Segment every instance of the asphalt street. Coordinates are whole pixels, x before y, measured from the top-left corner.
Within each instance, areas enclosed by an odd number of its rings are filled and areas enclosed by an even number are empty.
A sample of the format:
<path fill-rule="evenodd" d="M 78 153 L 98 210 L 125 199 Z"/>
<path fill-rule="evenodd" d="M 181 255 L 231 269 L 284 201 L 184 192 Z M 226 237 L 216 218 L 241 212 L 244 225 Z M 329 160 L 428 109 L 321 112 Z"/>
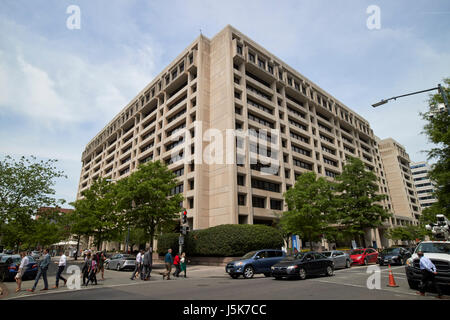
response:
<path fill-rule="evenodd" d="M 379 289 L 368 289 L 367 280 L 371 274 L 366 273 L 368 267 L 356 266 L 349 269 L 336 270 L 333 277 L 314 277 L 303 280 L 277 280 L 258 275 L 251 279 L 231 279 L 225 272 L 223 267 L 191 266 L 188 270 L 188 278 L 177 278 L 173 280 L 162 280 L 161 270 L 153 270 L 151 281 L 129 280 L 131 272 L 105 271 L 105 281 L 100 281 L 97 286 L 82 287 L 78 290 L 70 290 L 65 287 L 42 293 L 30 293 L 25 291 L 14 293 L 14 283 L 8 284 L 9 295 L 4 299 L 69 300 L 94 300 L 98 299 L 137 300 L 147 299 L 156 300 L 286 300 L 307 300 L 311 299 L 340 300 L 409 300 L 414 299 L 421 300 L 436 299 L 436 295 L 432 293 L 424 297 L 417 295 L 415 290 L 409 288 L 405 275 L 404 266 L 396 266 L 391 268 L 398 288 L 388 287 L 389 280 L 388 267 L 381 267 Z M 33 281 L 26 281 L 24 288 L 31 287 Z M 42 279 L 37 289 L 43 286 Z M 49 284 L 53 284 L 54 279 L 50 279 Z"/>

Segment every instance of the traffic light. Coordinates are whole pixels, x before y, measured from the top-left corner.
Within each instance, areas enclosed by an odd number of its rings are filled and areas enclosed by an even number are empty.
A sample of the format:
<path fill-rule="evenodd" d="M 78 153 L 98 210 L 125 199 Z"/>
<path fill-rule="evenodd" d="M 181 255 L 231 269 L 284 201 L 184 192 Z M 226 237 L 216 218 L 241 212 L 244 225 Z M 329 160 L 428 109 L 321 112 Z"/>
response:
<path fill-rule="evenodd" d="M 186 224 L 187 222 L 187 212 L 185 209 L 182 216 L 182 224 Z"/>

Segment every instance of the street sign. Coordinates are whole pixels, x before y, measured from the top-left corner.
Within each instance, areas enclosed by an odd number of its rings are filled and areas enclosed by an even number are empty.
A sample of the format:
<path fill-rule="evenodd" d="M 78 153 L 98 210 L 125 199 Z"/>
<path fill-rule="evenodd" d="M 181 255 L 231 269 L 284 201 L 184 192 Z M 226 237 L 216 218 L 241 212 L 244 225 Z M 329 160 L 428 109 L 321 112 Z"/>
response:
<path fill-rule="evenodd" d="M 183 245 L 184 243 L 184 236 L 180 236 L 179 239 L 179 245 Z"/>

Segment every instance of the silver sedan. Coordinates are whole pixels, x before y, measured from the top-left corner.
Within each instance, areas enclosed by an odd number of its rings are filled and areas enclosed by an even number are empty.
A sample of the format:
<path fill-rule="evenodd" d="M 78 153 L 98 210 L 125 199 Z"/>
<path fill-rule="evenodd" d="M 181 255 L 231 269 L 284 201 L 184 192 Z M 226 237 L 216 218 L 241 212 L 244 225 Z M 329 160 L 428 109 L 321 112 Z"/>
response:
<path fill-rule="evenodd" d="M 330 251 L 320 252 L 324 255 L 329 258 L 333 260 L 335 269 L 342 268 L 350 268 L 352 263 L 352 261 L 349 255 L 343 252 L 344 251 L 332 250 L 334 251 Z"/>
<path fill-rule="evenodd" d="M 135 267 L 136 257 L 132 255 L 126 254 L 115 254 L 108 260 L 110 261 L 106 261 L 106 268 L 109 269 L 114 269 L 118 271 L 124 270 L 127 269 L 134 269 Z"/>

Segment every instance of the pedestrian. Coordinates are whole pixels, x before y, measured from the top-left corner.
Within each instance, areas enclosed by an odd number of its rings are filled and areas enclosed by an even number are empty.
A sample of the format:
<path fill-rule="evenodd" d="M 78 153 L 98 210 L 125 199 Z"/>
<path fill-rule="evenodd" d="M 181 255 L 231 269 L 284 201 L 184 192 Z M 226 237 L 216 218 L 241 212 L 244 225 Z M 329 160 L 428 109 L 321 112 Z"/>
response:
<path fill-rule="evenodd" d="M 135 268 L 133 272 L 132 277 L 129 279 L 133 280 L 137 277 L 138 276 L 135 276 L 140 274 L 141 260 L 141 254 L 140 250 L 136 256 L 135 267 Z"/>
<path fill-rule="evenodd" d="M 176 269 L 174 273 L 173 272 L 173 276 L 174 276 L 178 278 L 179 276 L 180 271 L 181 273 L 180 264 L 180 253 L 176 254 L 176 255 L 174 259 L 174 262 L 173 263 Z"/>
<path fill-rule="evenodd" d="M 60 258 L 58 264 L 58 268 L 56 276 L 56 282 L 54 287 L 52 288 L 54 289 L 58 288 L 59 284 L 59 280 L 61 279 L 64 281 L 64 285 L 66 285 L 67 281 L 62 275 L 61 275 L 66 267 L 67 262 L 67 258 L 65 254 L 66 253 L 63 253 Z"/>
<path fill-rule="evenodd" d="M 104 280 L 104 265 L 106 258 L 106 257 L 104 253 L 105 252 L 101 252 L 99 258 L 98 268 L 98 272 L 101 272 L 101 280 Z"/>
<path fill-rule="evenodd" d="M 37 276 L 36 274 L 35 282 L 32 288 L 33 289 L 29 289 L 26 291 L 33 292 L 34 292 L 39 281 L 41 276 L 42 276 L 44 283 L 44 288 L 40 291 L 44 291 L 48 290 L 47 271 L 51 261 L 51 258 L 49 253 L 49 249 L 44 249 L 44 255 L 43 259 L 39 262 L 38 271 Z"/>
<path fill-rule="evenodd" d="M 170 280 L 170 275 L 173 262 L 172 251 L 173 250 L 169 248 L 167 253 L 166 253 L 164 261 L 165 261 L 166 270 L 163 274 L 163 281 L 166 276 L 167 276 L 167 280 Z"/>
<path fill-rule="evenodd" d="M 148 281 L 149 280 L 151 276 L 152 264 L 152 249 L 150 246 L 145 253 L 143 259 L 143 279 L 144 281 Z"/>
<path fill-rule="evenodd" d="M 420 251 L 417 253 L 420 259 L 420 268 L 422 273 L 422 277 L 421 282 L 419 286 L 419 290 L 421 290 L 417 293 L 424 297 L 427 288 L 430 283 L 434 288 L 438 294 L 438 298 L 442 298 L 442 293 L 440 287 L 437 283 L 435 277 L 437 274 L 436 268 L 435 266 L 428 257 L 426 257 L 422 251 Z"/>
<path fill-rule="evenodd" d="M 90 280 L 93 284 L 95 281 L 95 285 L 97 285 L 97 277 L 96 279 L 97 267 L 98 265 L 96 260 L 95 257 L 94 257 L 91 262 L 89 269 L 89 274 L 88 279 L 86 283 L 86 286 L 88 286 Z"/>
<path fill-rule="evenodd" d="M 186 256 L 186 254 L 184 251 L 181 256 L 180 263 L 180 270 L 184 272 L 184 276 L 185 278 L 187 277 L 186 272 L 186 267 L 188 262 L 189 262 Z"/>
<path fill-rule="evenodd" d="M 17 273 L 15 277 L 15 280 L 17 284 L 17 288 L 16 288 L 15 292 L 17 292 L 21 291 L 21 288 L 22 278 L 24 274 L 27 270 L 29 262 L 29 260 L 26 252 L 21 252 L 21 257 L 22 257 L 20 265 Z"/>
<path fill-rule="evenodd" d="M 89 275 L 89 273 L 92 261 L 91 260 L 91 254 L 89 253 L 87 253 L 84 264 L 83 263 L 82 271 L 83 281 L 83 285 L 86 285 L 86 280 L 88 279 Z"/>

